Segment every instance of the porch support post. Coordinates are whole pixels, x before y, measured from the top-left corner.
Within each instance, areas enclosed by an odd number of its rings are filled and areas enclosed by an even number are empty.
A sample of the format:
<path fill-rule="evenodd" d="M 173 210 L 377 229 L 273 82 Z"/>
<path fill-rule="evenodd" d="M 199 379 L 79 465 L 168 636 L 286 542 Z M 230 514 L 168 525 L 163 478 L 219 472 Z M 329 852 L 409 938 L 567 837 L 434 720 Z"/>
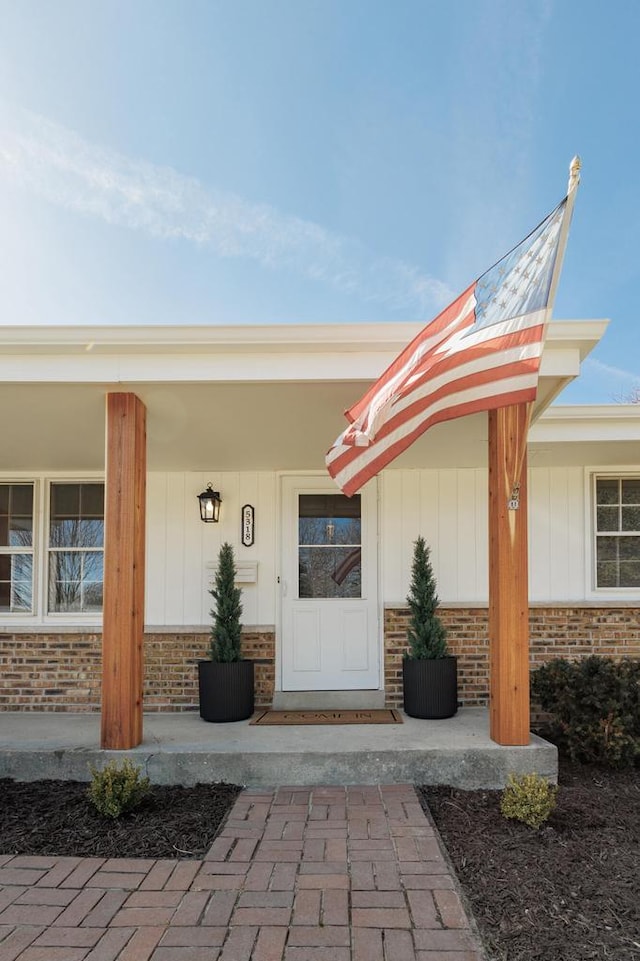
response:
<path fill-rule="evenodd" d="M 528 745 L 530 738 L 528 567 L 527 536 L 527 475 L 526 448 L 529 411 L 525 403 L 489 411 L 489 633 L 490 655 L 490 737 L 500 745 Z M 515 509 L 514 487 L 518 503 Z"/>
<path fill-rule="evenodd" d="M 142 712 L 146 469 L 146 407 L 134 393 L 108 393 L 106 399 L 106 462 L 103 631 L 101 745 L 103 749 L 124 750 L 137 746 L 142 740 Z"/>

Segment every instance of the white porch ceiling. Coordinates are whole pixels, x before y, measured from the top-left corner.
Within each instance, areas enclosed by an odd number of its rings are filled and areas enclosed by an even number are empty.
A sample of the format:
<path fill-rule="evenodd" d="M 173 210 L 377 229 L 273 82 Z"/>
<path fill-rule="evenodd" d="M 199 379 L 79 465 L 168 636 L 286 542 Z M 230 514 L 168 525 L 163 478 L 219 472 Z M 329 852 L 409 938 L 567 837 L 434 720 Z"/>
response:
<path fill-rule="evenodd" d="M 0 470 L 6 472 L 103 471 L 105 432 L 104 420 L 105 394 L 109 391 L 134 391 L 147 406 L 148 469 L 180 471 L 323 469 L 325 452 L 346 424 L 342 414 L 421 328 L 414 324 L 249 328 L 0 328 Z M 614 432 L 610 439 L 594 431 L 572 432 L 567 422 L 537 437 L 538 425 L 531 431 L 532 462 L 541 464 L 593 462 L 622 464 L 640 461 L 637 432 Z M 393 464 L 406 468 L 482 466 L 486 464 L 487 415 L 481 414 L 433 427 Z M 539 417 L 561 389 L 579 373 L 580 363 L 605 332 L 604 320 L 551 323 L 544 351 L 535 417 Z"/>
<path fill-rule="evenodd" d="M 346 425 L 341 412 L 363 393 L 362 382 L 343 383 L 119 385 L 117 389 L 133 390 L 147 406 L 148 468 L 152 470 L 292 470 L 324 468 L 324 453 Z M 65 471 L 96 471 L 104 468 L 105 430 L 105 394 L 110 385 L 0 385 L 0 410 L 13 412 L 3 425 L 0 458 L 0 470 Z M 482 462 L 486 445 L 486 419 L 479 415 L 433 429 L 403 456 L 402 465 L 414 467 L 460 461 L 460 467 Z"/>
<path fill-rule="evenodd" d="M 362 382 L 298 384 L 131 384 L 115 387 L 135 392 L 147 406 L 148 469 L 165 471 L 252 470 L 292 470 L 323 469 L 325 452 L 346 423 L 341 412 L 363 393 Z M 105 427 L 105 394 L 114 385 L 94 384 L 0 385 L 0 408 L 3 412 L 0 470 L 4 472 L 102 471 L 104 467 Z M 568 424 L 547 426 L 546 418 L 533 427 L 531 437 L 531 463 L 537 466 L 555 465 L 640 463 L 640 410 L 636 418 L 624 433 L 612 427 L 607 441 L 606 425 L 601 423 L 599 434 L 575 430 Z M 395 467 L 412 468 L 485 466 L 487 453 L 487 415 L 480 414 L 433 427 L 394 463 Z"/>

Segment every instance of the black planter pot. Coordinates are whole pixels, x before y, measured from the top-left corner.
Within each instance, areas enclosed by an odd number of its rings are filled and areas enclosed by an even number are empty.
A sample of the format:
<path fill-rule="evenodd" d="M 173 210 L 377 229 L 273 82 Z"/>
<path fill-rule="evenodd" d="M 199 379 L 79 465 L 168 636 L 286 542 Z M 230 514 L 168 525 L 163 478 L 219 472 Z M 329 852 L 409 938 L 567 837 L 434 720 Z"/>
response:
<path fill-rule="evenodd" d="M 447 657 L 427 660 L 421 660 L 405 658 L 403 662 L 403 677 L 404 709 L 406 714 L 412 717 L 427 719 L 441 719 L 451 717 L 457 712 L 457 659 L 451 655 Z"/>
<path fill-rule="evenodd" d="M 244 660 L 226 663 L 205 660 L 198 662 L 200 717 L 207 722 L 228 722 L 248 719 L 254 712 L 254 661 Z"/>

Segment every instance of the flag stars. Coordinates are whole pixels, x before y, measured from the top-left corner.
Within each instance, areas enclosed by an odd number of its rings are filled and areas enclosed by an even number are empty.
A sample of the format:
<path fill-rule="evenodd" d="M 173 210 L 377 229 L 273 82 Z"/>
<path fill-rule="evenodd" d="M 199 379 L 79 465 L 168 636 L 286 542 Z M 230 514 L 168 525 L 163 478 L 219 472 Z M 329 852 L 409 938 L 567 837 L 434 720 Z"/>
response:
<path fill-rule="evenodd" d="M 429 391 L 434 361 L 445 356 L 454 360 L 448 383 L 437 381 L 438 399 L 455 406 L 437 409 L 448 417 L 458 416 L 459 366 L 468 362 L 467 335 L 472 334 L 471 349 L 481 345 L 482 362 L 486 359 L 486 366 L 481 367 L 494 377 L 495 393 L 481 398 L 478 410 L 488 408 L 487 400 L 498 403 L 504 399 L 502 379 L 494 376 L 496 371 L 508 363 L 510 376 L 530 378 L 533 353 L 522 356 L 515 363 L 512 351 L 514 336 L 527 328 L 528 320 L 534 313 L 548 309 L 552 278 L 563 230 L 565 203 L 559 209 L 552 211 L 548 218 L 514 249 L 478 278 L 473 289 L 475 309 L 452 321 L 450 330 L 442 339 L 439 332 L 437 348 L 427 348 L 429 325 L 421 333 L 420 348 L 407 347 L 397 359 L 392 374 L 386 373 L 375 385 L 367 411 L 360 416 L 358 427 L 350 426 L 338 439 L 327 456 L 327 466 L 339 487 L 349 495 L 357 491 L 408 446 L 415 433 L 412 391 L 417 387 L 422 405 L 425 390 Z M 365 436 L 360 424 L 369 423 L 375 428 L 388 423 L 394 417 L 394 428 L 388 433 L 373 430 Z M 543 324 L 530 329 L 540 332 L 534 344 L 542 350 Z M 396 387 L 393 380 L 401 368 L 403 387 Z"/>

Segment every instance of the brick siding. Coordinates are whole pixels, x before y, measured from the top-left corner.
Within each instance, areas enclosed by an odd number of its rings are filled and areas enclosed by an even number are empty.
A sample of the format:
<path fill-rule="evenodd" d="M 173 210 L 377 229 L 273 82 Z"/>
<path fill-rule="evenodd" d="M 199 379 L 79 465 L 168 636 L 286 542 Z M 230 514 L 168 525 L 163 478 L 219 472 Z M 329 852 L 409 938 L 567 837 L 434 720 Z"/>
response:
<path fill-rule="evenodd" d="M 0 633 L 0 710 L 100 711 L 101 637 L 99 633 L 52 633 Z M 575 658 L 594 653 L 615 657 L 640 657 L 640 608 L 585 608 L 577 607 L 532 607 L 530 614 L 531 667 L 557 656 Z M 207 655 L 208 633 L 152 632 L 145 634 L 144 711 L 185 711 L 198 709 L 197 661 Z M 439 613 L 447 629 L 450 649 L 458 658 L 459 697 L 465 705 L 486 706 L 488 699 L 488 609 L 473 607 L 468 608 L 441 608 Z M 402 658 L 407 646 L 406 635 L 409 611 L 400 607 L 384 611 L 386 704 L 391 707 L 402 707 Z M 255 707 L 271 706 L 275 684 L 275 634 L 271 631 L 246 629 L 242 637 L 242 653 L 255 661 Z"/>
<path fill-rule="evenodd" d="M 0 633 L 0 710 L 41 710 L 79 712 L 100 711 L 101 663 L 101 633 L 72 633 L 58 634 L 53 633 Z M 207 633 L 145 633 L 144 711 L 185 711 L 198 709 L 197 661 L 206 657 L 209 642 Z M 255 707 L 271 706 L 275 682 L 275 637 L 273 631 L 253 631 L 247 628 L 242 635 L 242 655 L 255 661 Z"/>
<path fill-rule="evenodd" d="M 532 669 L 544 662 L 556 657 L 578 658 L 596 654 L 617 658 L 640 657 L 640 608 L 585 608 L 577 607 L 534 607 L 530 609 L 530 664 Z M 488 686 L 489 655 L 488 648 L 488 608 L 446 608 L 442 607 L 438 612 L 448 632 L 448 642 L 451 653 L 458 657 L 458 699 L 468 706 L 487 706 L 489 693 Z M 385 645 L 385 689 L 387 707 L 402 707 L 402 658 L 407 646 L 407 631 L 409 612 L 407 608 L 390 608 L 385 611 L 384 623 Z"/>

